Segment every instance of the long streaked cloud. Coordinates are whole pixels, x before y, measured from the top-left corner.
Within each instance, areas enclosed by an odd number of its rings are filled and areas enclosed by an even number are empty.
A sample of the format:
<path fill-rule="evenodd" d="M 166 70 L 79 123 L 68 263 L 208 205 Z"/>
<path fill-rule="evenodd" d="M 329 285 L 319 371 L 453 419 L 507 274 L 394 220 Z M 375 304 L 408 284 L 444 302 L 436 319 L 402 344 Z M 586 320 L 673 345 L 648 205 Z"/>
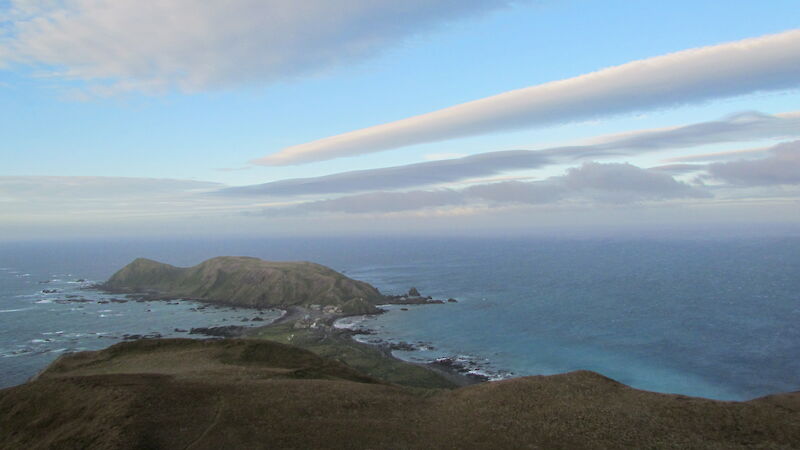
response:
<path fill-rule="evenodd" d="M 800 141 L 791 141 L 768 147 L 711 153 L 682 158 L 670 158 L 672 160 L 689 162 L 667 164 L 648 168 L 651 170 L 675 175 L 690 173 L 698 173 L 698 182 L 712 181 L 720 183 L 728 187 L 764 187 L 780 185 L 800 185 Z"/>
<path fill-rule="evenodd" d="M 93 217 L 125 216 L 129 215 L 190 214 L 208 206 L 226 207 L 225 203 L 212 201 L 199 194 L 221 188 L 221 184 L 202 181 L 144 178 L 66 176 L 0 176 L 0 211 L 4 217 L 21 216 L 50 216 L 63 217 L 67 215 Z"/>
<path fill-rule="evenodd" d="M 221 187 L 220 183 L 190 180 L 122 177 L 78 176 L 0 176 L 0 197 L 7 201 L 17 200 L 22 201 L 42 198 L 63 199 L 76 198 L 84 200 L 93 196 L 115 196 L 119 198 L 144 197 L 156 197 L 163 194 L 171 195 L 179 192 L 190 194 L 207 191 Z"/>
<path fill-rule="evenodd" d="M 276 196 L 359 192 L 380 189 L 395 189 L 431 185 L 470 178 L 487 176 L 516 168 L 531 168 L 543 166 L 551 163 L 551 157 L 548 153 L 523 150 L 513 150 L 480 154 L 460 158 L 432 161 L 399 166 L 346 172 L 319 177 L 282 180 L 258 185 L 229 188 L 219 192 L 225 195 L 259 195 Z"/>
<path fill-rule="evenodd" d="M 411 145 L 514 129 L 580 120 L 602 116 L 698 102 L 762 91 L 781 90 L 800 86 L 800 29 L 787 32 L 712 46 L 697 48 L 632 62 L 576 77 L 512 91 L 413 117 L 289 147 L 253 162 L 265 165 L 292 165 L 375 152 Z"/>
<path fill-rule="evenodd" d="M 708 164 L 706 169 L 711 177 L 733 185 L 756 186 L 766 186 L 790 184 L 800 184 L 800 140 L 777 145 L 768 150 L 765 157 L 757 159 L 744 159 L 735 161 L 719 162 Z"/>
<path fill-rule="evenodd" d="M 647 130 L 606 137 L 593 138 L 589 144 L 573 146 L 556 147 L 538 150 L 521 150 L 490 152 L 458 158 L 433 161 L 383 168 L 344 172 L 326 176 L 283 180 L 257 185 L 229 188 L 219 192 L 224 195 L 239 196 L 280 196 L 345 193 L 410 188 L 455 182 L 472 178 L 492 176 L 509 170 L 532 169 L 554 164 L 571 162 L 585 158 L 628 155 L 671 148 L 686 148 L 710 144 L 794 137 L 800 137 L 800 114 L 792 113 L 769 115 L 756 112 L 746 112 L 737 114 L 718 120 L 665 129 Z M 715 155 L 708 154 L 706 159 L 713 159 Z M 725 155 L 717 154 L 717 160 Z"/>
<path fill-rule="evenodd" d="M 264 210 L 264 214 L 293 214 L 309 212 L 372 213 L 400 212 L 420 209 L 459 206 L 480 203 L 490 206 L 517 204 L 537 205 L 568 201 L 579 201 L 591 204 L 625 204 L 646 201 L 709 197 L 708 193 L 701 189 L 676 180 L 667 174 L 646 170 L 629 164 L 611 163 L 586 163 L 579 167 L 569 169 L 565 175 L 552 177 L 541 181 L 527 182 L 511 181 L 485 184 L 459 189 L 418 190 L 405 192 L 375 192 L 302 203 L 297 205 Z"/>
<path fill-rule="evenodd" d="M 97 93 L 131 90 L 156 91 L 175 88 L 191 92 L 250 84 L 264 84 L 316 73 L 369 58 L 412 35 L 431 29 L 448 21 L 508 7 L 510 0 L 311 0 L 294 1 L 274 0 L 237 0 L 215 1 L 180 0 L 142 2 L 138 0 L 12 0 L 6 8 L 0 8 L 0 64 L 11 61 L 40 67 L 59 77 L 93 82 Z"/>

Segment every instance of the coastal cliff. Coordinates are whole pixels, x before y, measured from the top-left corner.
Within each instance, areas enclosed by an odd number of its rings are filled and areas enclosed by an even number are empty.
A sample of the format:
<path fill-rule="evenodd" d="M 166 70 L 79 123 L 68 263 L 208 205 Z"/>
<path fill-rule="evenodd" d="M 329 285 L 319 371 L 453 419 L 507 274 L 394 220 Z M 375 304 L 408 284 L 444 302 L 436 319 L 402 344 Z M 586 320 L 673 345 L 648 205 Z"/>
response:
<path fill-rule="evenodd" d="M 378 312 L 375 307 L 384 297 L 377 289 L 367 283 L 351 279 L 327 267 L 309 262 L 272 262 L 250 257 L 223 256 L 210 259 L 192 267 L 182 268 L 143 258 L 138 258 L 117 272 L 106 282 L 98 287 L 108 291 L 127 293 L 148 293 L 151 297 L 174 298 L 188 298 L 204 301 L 238 306 L 260 308 L 319 305 L 337 307 L 357 314 Z"/>
<path fill-rule="evenodd" d="M 121 343 L 101 351 L 72 354 L 57 360 L 34 381 L 0 391 L 0 448 L 154 448 L 463 448 L 706 448 L 717 449 L 800 447 L 800 393 L 782 394 L 744 402 L 724 402 L 636 390 L 593 372 L 581 371 L 559 375 L 527 377 L 448 390 L 401 387 L 367 376 L 341 363 L 298 348 L 267 341 L 230 339 L 203 341 L 172 339 Z"/>

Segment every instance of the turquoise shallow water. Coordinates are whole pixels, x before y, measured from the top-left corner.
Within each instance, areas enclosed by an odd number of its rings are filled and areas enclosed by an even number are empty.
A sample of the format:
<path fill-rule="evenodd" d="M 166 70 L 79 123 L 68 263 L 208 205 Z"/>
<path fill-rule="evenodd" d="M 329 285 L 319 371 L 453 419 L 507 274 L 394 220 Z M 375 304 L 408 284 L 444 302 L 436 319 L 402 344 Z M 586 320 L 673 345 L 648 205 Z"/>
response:
<path fill-rule="evenodd" d="M 410 360 L 426 360 L 446 356 L 468 361 L 475 369 L 496 377 L 557 373 L 577 369 L 591 369 L 638 388 L 723 399 L 746 399 L 773 393 L 800 389 L 800 252 L 800 238 L 700 240 L 464 240 L 458 239 L 290 240 L 0 244 L 0 350 L 0 370 L 6 385 L 22 382 L 62 352 L 108 345 L 112 340 L 91 333 L 141 333 L 215 324 L 231 324 L 253 315 L 248 312 L 224 310 L 196 312 L 192 304 L 81 304 L 35 303 L 55 296 L 36 293 L 51 286 L 37 284 L 46 278 L 103 280 L 134 257 L 144 256 L 180 265 L 192 265 L 206 258 L 226 254 L 247 255 L 277 260 L 313 260 L 374 284 L 385 293 L 400 293 L 415 285 L 424 294 L 439 298 L 456 297 L 460 303 L 393 308 L 388 313 L 363 322 L 378 334 L 362 338 L 414 343 L 423 349 L 395 354 Z M 59 331 L 71 336 L 56 342 L 32 342 Z M 35 350 L 12 356 L 5 355 L 26 346 Z M 113 323 L 100 315 L 121 314 Z"/>

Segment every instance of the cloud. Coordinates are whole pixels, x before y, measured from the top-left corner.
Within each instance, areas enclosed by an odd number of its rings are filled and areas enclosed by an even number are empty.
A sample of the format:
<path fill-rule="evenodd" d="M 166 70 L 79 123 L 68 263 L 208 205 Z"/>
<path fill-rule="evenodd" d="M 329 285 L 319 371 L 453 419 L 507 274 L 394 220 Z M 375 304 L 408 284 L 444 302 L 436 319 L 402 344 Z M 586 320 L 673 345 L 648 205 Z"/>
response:
<path fill-rule="evenodd" d="M 227 195 L 270 195 L 274 196 L 356 192 L 380 189 L 384 190 L 438 184 L 444 182 L 489 175 L 516 168 L 528 168 L 541 166 L 551 163 L 547 155 L 542 153 L 522 150 L 486 153 L 459 158 L 418 163 L 407 165 L 347 172 L 318 177 L 282 180 L 259 185 L 228 188 L 219 193 Z"/>
<path fill-rule="evenodd" d="M 630 164 L 611 164 L 587 163 L 578 168 L 573 168 L 568 170 L 567 174 L 560 179 L 569 192 L 581 192 L 592 200 L 604 203 L 626 203 L 649 200 L 662 200 L 678 198 L 695 198 L 708 197 L 708 193 L 682 182 L 676 181 L 671 175 L 640 168 Z"/>
<path fill-rule="evenodd" d="M 652 171 L 661 172 L 665 172 L 673 175 L 677 175 L 701 171 L 705 171 L 707 166 L 703 164 L 669 164 L 652 167 L 649 167 L 648 170 Z"/>
<path fill-rule="evenodd" d="M 188 180 L 145 178 L 111 177 L 77 176 L 0 176 L 0 195 L 7 199 L 14 198 L 25 200 L 43 198 L 66 199 L 84 199 L 101 196 L 115 196 L 119 198 L 158 196 L 164 194 L 172 194 L 179 192 L 190 194 L 219 188 L 221 184 L 211 182 Z"/>
<path fill-rule="evenodd" d="M 305 203 L 298 206 L 295 210 L 304 211 L 331 212 L 357 213 L 392 212 L 414 210 L 432 207 L 452 206 L 463 203 L 466 199 L 459 191 L 446 189 L 445 190 L 398 192 L 376 192 L 338 198 Z"/>
<path fill-rule="evenodd" d="M 610 163 L 606 164 L 591 162 L 576 168 L 569 169 L 565 175 L 553 177 L 537 182 L 505 182 L 474 186 L 464 189 L 468 195 L 498 203 L 517 203 L 536 204 L 549 203 L 569 199 L 587 201 L 594 203 L 629 203 L 680 198 L 695 198 L 708 197 L 707 193 L 682 182 L 677 181 L 669 175 L 640 168 L 630 164 Z"/>
<path fill-rule="evenodd" d="M 768 151 L 766 157 L 758 159 L 745 159 L 736 161 L 712 163 L 707 166 L 707 171 L 711 177 L 734 185 L 755 186 L 766 186 L 788 184 L 800 184 L 800 141 L 793 141 L 774 146 Z"/>
<path fill-rule="evenodd" d="M 239 167 L 231 167 L 215 168 L 214 170 L 222 172 L 234 172 L 241 171 L 250 170 L 254 167 L 252 166 L 243 166 Z"/>
<path fill-rule="evenodd" d="M 580 76 L 512 91 L 409 118 L 286 148 L 276 153 L 254 160 L 257 165 L 292 165 L 375 152 L 411 145 L 514 129 L 573 121 L 609 115 L 698 102 L 762 91 L 781 90 L 800 86 L 800 30 L 791 30 L 783 33 L 718 45 L 693 49 L 628 63 Z"/>
<path fill-rule="evenodd" d="M 142 178 L 103 177 L 39 176 L 0 176 L 0 210 L 3 217 L 51 217 L 63 218 L 67 216 L 82 217 L 88 221 L 104 217 L 136 215 L 144 216 L 164 214 L 169 215 L 192 214 L 197 208 L 215 207 L 224 209 L 228 207 L 222 202 L 209 201 L 198 194 L 221 188 L 221 184 L 201 181 Z"/>
<path fill-rule="evenodd" d="M 581 202 L 589 205 L 610 204 L 627 204 L 645 201 L 709 197 L 707 192 L 676 180 L 666 174 L 645 170 L 629 164 L 615 164 L 587 163 L 577 168 L 569 169 L 565 175 L 552 177 L 542 181 L 528 182 L 510 181 L 477 185 L 458 190 L 451 189 L 419 190 L 404 192 L 374 192 L 318 201 L 306 202 L 297 205 L 264 210 L 264 214 L 294 214 L 306 212 L 376 213 L 386 213 L 445 207 L 458 207 L 482 204 L 491 207 L 514 204 L 540 205 L 569 201 Z"/>
<path fill-rule="evenodd" d="M 433 161 L 445 159 L 450 159 L 459 158 L 467 156 L 466 154 L 462 153 L 454 153 L 433 153 L 424 155 L 423 158 L 427 161 Z"/>
<path fill-rule="evenodd" d="M 99 93 L 135 90 L 152 92 L 174 88 L 190 92 L 252 84 L 264 84 L 317 73 L 372 57 L 412 35 L 429 30 L 445 22 L 506 7 L 511 0 L 310 0 L 296 1 L 274 0 L 241 0 L 213 1 L 179 0 L 143 2 L 139 0 L 13 0 L 2 14 L 8 32 L 0 47 L 5 49 L 5 59 L 49 69 L 57 77 L 93 81 L 92 89 Z"/>
<path fill-rule="evenodd" d="M 621 156 L 672 148 L 684 148 L 719 143 L 791 137 L 800 137 L 800 115 L 794 114 L 770 115 L 754 112 L 745 112 L 717 120 L 664 129 L 639 131 L 618 135 L 594 138 L 586 145 L 550 148 L 539 150 L 519 150 L 490 152 L 452 159 L 439 160 L 392 167 L 345 172 L 319 177 L 282 180 L 263 184 L 225 189 L 220 194 L 236 196 L 243 195 L 279 196 L 360 192 L 374 190 L 390 190 L 434 185 L 496 175 L 506 171 L 532 169 L 554 164 L 571 162 L 585 158 L 597 159 L 602 156 Z M 726 153 L 705 155 L 706 160 L 727 157 Z"/>
<path fill-rule="evenodd" d="M 744 149 L 726 151 L 692 155 L 688 155 L 669 158 L 662 160 L 665 162 L 686 162 L 690 163 L 699 162 L 720 161 L 741 159 L 742 156 L 749 157 L 758 157 L 763 156 L 765 152 L 769 150 L 769 147 L 762 147 L 758 148 Z"/>

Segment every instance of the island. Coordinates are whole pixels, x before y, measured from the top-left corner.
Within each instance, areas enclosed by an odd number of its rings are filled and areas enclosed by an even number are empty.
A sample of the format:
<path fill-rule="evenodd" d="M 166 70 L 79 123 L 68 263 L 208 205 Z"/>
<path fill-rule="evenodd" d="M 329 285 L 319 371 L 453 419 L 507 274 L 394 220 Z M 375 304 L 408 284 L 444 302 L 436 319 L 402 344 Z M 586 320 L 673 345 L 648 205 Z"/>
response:
<path fill-rule="evenodd" d="M 367 283 L 351 279 L 325 266 L 309 262 L 273 262 L 251 257 L 224 256 L 210 259 L 192 267 L 182 268 L 143 258 L 138 258 L 117 272 L 106 282 L 98 287 L 111 292 L 124 293 L 144 293 L 150 297 L 167 299 L 184 298 L 243 307 L 260 308 L 321 305 L 337 307 L 348 314 L 379 313 L 375 305 L 386 299 L 377 289 Z"/>
<path fill-rule="evenodd" d="M 166 299 L 182 298 L 256 308 L 272 307 L 288 310 L 278 321 L 222 339 L 141 339 L 118 343 L 103 350 L 65 354 L 26 384 L 0 390 L 0 448 L 216 449 L 221 448 L 548 448 L 800 448 L 800 392 L 779 394 L 743 402 L 726 402 L 638 390 L 593 372 L 579 371 L 550 376 L 532 376 L 485 383 L 433 367 L 412 364 L 392 358 L 388 347 L 361 344 L 350 339 L 351 332 L 331 326 L 337 317 L 380 311 L 379 304 L 451 303 L 424 297 L 414 288 L 402 295 L 384 295 L 369 284 L 352 279 L 323 266 L 305 262 L 281 263 L 241 257 L 221 257 L 185 269 L 139 258 L 98 287 L 120 293 Z"/>

